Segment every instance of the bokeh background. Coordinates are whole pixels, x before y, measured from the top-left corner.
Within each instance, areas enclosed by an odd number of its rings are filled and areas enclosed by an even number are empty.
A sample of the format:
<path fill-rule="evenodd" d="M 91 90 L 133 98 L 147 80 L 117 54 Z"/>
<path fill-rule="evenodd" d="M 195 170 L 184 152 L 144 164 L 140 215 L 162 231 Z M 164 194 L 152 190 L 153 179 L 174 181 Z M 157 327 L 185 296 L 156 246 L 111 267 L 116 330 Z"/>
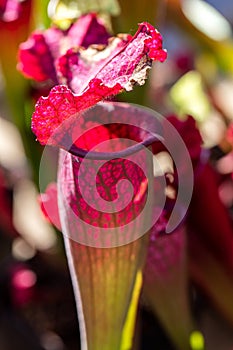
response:
<path fill-rule="evenodd" d="M 207 1 L 191 0 L 149 0 L 140 1 L 120 0 L 121 14 L 110 17 L 113 33 L 122 32 L 134 33 L 139 22 L 147 21 L 155 25 L 163 35 L 164 45 L 168 52 L 168 59 L 164 64 L 155 64 L 145 86 L 137 88 L 129 94 L 123 94 L 119 99 L 144 105 L 154 109 L 165 116 L 175 114 L 182 119 L 186 114 L 192 115 L 203 140 L 203 161 L 212 167 L 208 179 L 199 184 L 196 191 L 190 221 L 192 227 L 192 220 L 197 223 L 196 227 L 204 241 L 200 240 L 196 246 L 188 234 L 187 248 L 188 294 L 193 317 L 199 330 L 204 336 L 207 350 L 233 350 L 233 232 L 232 228 L 233 208 L 233 150 L 233 132 L 229 131 L 233 122 L 233 3 L 228 0 L 211 0 Z M 13 16 L 6 16 L 6 5 L 9 1 L 0 1 L 0 166 L 0 350 L 79 350 L 79 334 L 74 297 L 64 249 L 62 233 L 52 226 L 40 210 L 39 195 L 39 175 L 40 158 L 43 150 L 30 130 L 30 118 L 36 101 L 46 87 L 25 79 L 17 70 L 17 50 L 19 43 L 25 41 L 32 29 L 48 27 L 51 21 L 60 22 L 59 3 L 70 9 L 71 1 L 57 1 L 52 14 L 48 15 L 47 8 L 49 1 L 10 1 L 24 7 L 23 11 Z M 175 350 L 174 342 L 165 329 L 159 317 L 143 293 L 139 305 L 135 336 L 134 350 Z M 48 171 L 48 181 L 55 180 L 56 166 L 56 156 L 52 152 Z M 72 10 L 68 17 L 72 20 L 81 1 L 72 1 Z M 213 241 L 220 251 L 211 249 Z M 212 202 L 218 203 L 218 207 L 212 208 Z M 187 130 L 187 140 L 192 139 Z M 227 245 L 226 255 L 229 259 L 223 259 Z M 174 297 L 171 289 L 170 298 Z"/>

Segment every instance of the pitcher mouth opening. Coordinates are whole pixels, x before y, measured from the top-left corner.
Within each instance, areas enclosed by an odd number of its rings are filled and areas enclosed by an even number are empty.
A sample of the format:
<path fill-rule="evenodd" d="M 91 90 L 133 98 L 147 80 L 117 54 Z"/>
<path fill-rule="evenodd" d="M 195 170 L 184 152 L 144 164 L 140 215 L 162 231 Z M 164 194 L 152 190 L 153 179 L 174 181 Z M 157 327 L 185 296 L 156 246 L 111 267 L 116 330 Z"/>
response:
<path fill-rule="evenodd" d="M 88 159 L 97 160 L 108 160 L 120 158 L 124 158 L 141 150 L 145 147 L 147 147 L 158 141 L 162 141 L 162 137 L 158 135 L 152 135 L 143 141 L 120 151 L 114 152 L 104 152 L 88 151 L 84 149 L 77 147 L 74 143 L 68 151 L 70 153 L 75 156 Z"/>
<path fill-rule="evenodd" d="M 158 122 L 149 109 L 136 105 L 119 102 L 106 102 L 98 104 L 93 108 L 74 118 L 71 127 L 69 141 L 64 143 L 64 149 L 73 155 L 77 157 L 95 160 L 107 160 L 126 157 L 139 151 L 157 142 L 163 142 L 163 137 L 157 132 L 161 132 L 160 127 L 158 131 Z M 108 140 L 107 146 L 103 145 Z"/>

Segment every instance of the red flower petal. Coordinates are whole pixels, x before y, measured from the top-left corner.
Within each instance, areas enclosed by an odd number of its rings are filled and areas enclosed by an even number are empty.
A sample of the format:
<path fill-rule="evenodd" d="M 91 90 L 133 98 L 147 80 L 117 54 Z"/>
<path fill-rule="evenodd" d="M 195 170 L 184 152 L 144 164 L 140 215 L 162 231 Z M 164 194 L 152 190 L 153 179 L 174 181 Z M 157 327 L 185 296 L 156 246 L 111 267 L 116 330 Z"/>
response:
<path fill-rule="evenodd" d="M 78 58 L 74 55 L 74 51 L 70 52 L 70 59 L 66 55 L 65 60 L 68 58 L 68 62 L 63 65 L 61 71 L 66 73 L 66 77 L 75 88 L 76 94 L 73 94 L 66 86 L 57 86 L 53 88 L 47 98 L 42 97 L 38 102 L 32 118 L 32 129 L 41 144 L 50 144 L 60 146 L 64 145 L 64 137 L 69 129 L 74 117 L 80 112 L 93 106 L 100 101 L 110 96 L 116 95 L 123 90 L 130 91 L 136 83 L 141 85 L 144 84 L 148 70 L 151 66 L 151 60 L 148 54 L 153 53 L 154 57 L 157 48 L 158 52 L 163 51 L 161 47 L 161 35 L 151 26 L 144 22 L 139 27 L 138 31 L 132 38 L 128 36 L 113 39 L 108 47 L 101 51 L 91 48 L 80 51 Z M 149 39 L 153 39 L 153 43 L 144 42 Z M 61 124 L 70 118 L 69 123 Z M 61 125 L 63 126 L 59 130 L 55 131 Z M 157 36 L 157 44 L 155 42 Z"/>
<path fill-rule="evenodd" d="M 110 36 L 103 24 L 96 16 L 95 14 L 89 14 L 79 18 L 70 28 L 68 31 L 63 31 L 57 28 L 50 28 L 44 31 L 37 31 L 32 34 L 27 41 L 20 45 L 18 57 L 18 68 L 24 75 L 37 81 L 44 81 L 50 79 L 55 83 L 57 83 L 57 77 L 55 67 L 56 60 L 69 49 L 72 47 L 77 46 L 87 47 L 92 44 L 106 44 L 109 37 Z"/>
<path fill-rule="evenodd" d="M 81 95 L 74 95 L 66 86 L 60 85 L 57 86 L 52 89 L 48 97 L 41 97 L 36 105 L 36 109 L 32 117 L 32 131 L 34 132 L 41 144 L 45 145 L 46 143 L 63 147 L 63 139 L 73 120 L 72 117 L 76 117 L 78 113 L 92 106 L 107 97 L 119 93 L 122 88 L 118 83 L 111 87 L 104 86 L 100 80 L 94 79 L 90 84 L 88 89 Z M 62 125 L 63 122 L 70 119 L 69 123 L 65 123 Z M 55 132 L 58 127 L 60 128 Z"/>
<path fill-rule="evenodd" d="M 31 78 L 37 81 L 45 81 L 50 79 L 57 83 L 56 71 L 54 65 L 54 58 L 52 54 L 51 45 L 47 42 L 50 37 L 56 38 L 55 42 L 60 42 L 62 35 L 60 30 L 51 28 L 45 33 L 39 32 L 34 32 L 27 41 L 20 45 L 20 49 L 18 55 L 18 68 L 26 77 Z"/>
<path fill-rule="evenodd" d="M 166 57 L 166 51 L 162 49 L 162 38 L 159 32 L 148 23 L 142 23 L 134 36 L 122 35 L 111 39 L 108 46 L 92 46 L 85 50 L 80 49 L 76 51 L 72 50 L 68 51 L 66 55 L 62 56 L 59 60 L 58 67 L 61 82 L 68 85 L 75 93 L 79 93 L 87 87 L 90 80 L 94 78 L 100 79 L 105 85 L 110 86 L 118 82 L 125 90 L 130 91 L 135 84 L 143 85 L 147 76 L 147 72 L 151 67 L 151 60 L 155 60 L 164 61 Z"/>
<path fill-rule="evenodd" d="M 68 35 L 70 43 L 70 47 L 75 46 L 81 46 L 85 48 L 93 44 L 102 44 L 106 45 L 110 36 L 109 32 L 107 30 L 99 17 L 98 19 L 95 13 L 90 13 L 81 17 L 69 28 Z"/>
<path fill-rule="evenodd" d="M 146 23 L 142 23 L 141 26 L 144 25 L 146 29 L 146 31 L 150 33 L 151 37 L 145 40 L 145 46 L 148 48 L 149 52 L 149 57 L 153 60 L 158 60 L 161 62 L 165 61 L 167 57 L 167 53 L 165 49 L 164 51 L 162 48 L 162 37 L 160 33 L 151 25 L 150 24 L 145 22 Z"/>
<path fill-rule="evenodd" d="M 61 226 L 58 208 L 57 195 L 57 184 L 55 183 L 50 183 L 46 189 L 45 193 L 40 194 L 39 198 L 39 202 L 41 207 L 41 209 L 46 219 L 55 226 L 61 231 Z"/>
<path fill-rule="evenodd" d="M 167 120 L 173 125 L 180 135 L 184 142 L 189 152 L 193 166 L 195 167 L 198 163 L 200 159 L 201 153 L 201 146 L 203 142 L 202 139 L 201 135 L 195 121 L 195 119 L 191 116 L 189 114 L 185 120 L 181 120 L 175 115 L 169 115 L 168 117 L 167 115 Z M 164 151 L 167 148 L 163 145 L 156 142 L 153 146 L 153 150 L 154 154 Z M 166 126 L 164 130 L 165 135 L 166 135 Z M 165 136 L 165 137 L 170 137 L 170 136 Z M 175 139 L 174 142 L 176 142 Z"/>
<path fill-rule="evenodd" d="M 197 126 L 195 120 L 192 116 L 188 115 L 186 120 L 182 120 L 178 119 L 175 115 L 172 115 L 168 117 L 169 122 L 174 126 L 179 133 L 183 140 L 189 152 L 192 161 L 194 166 L 199 161 L 201 153 L 201 146 L 203 142 L 202 139 L 201 135 Z"/>

